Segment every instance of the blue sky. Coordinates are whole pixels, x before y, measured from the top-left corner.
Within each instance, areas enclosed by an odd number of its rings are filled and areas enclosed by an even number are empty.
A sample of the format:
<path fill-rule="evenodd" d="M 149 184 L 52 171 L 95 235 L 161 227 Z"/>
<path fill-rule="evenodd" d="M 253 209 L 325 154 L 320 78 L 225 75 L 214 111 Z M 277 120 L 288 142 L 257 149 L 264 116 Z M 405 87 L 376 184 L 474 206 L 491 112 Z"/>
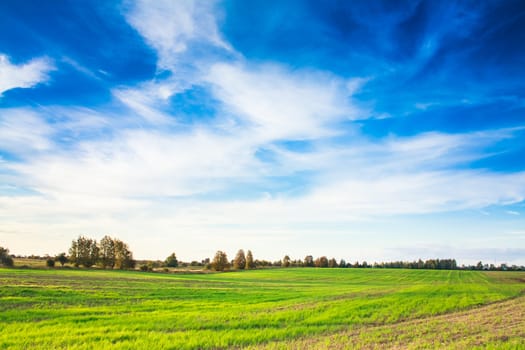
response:
<path fill-rule="evenodd" d="M 163 258 L 173 251 L 183 260 L 203 259 L 220 249 L 233 256 L 238 249 L 252 249 L 256 258 L 278 259 L 287 254 L 295 258 L 326 255 L 353 261 L 376 261 L 454 257 L 461 263 L 525 263 L 525 5 L 522 1 L 448 2 L 424 1 L 200 1 L 61 1 L 46 2 L 0 1 L 0 243 L 16 254 L 54 254 L 68 249 L 71 240 L 80 234 L 100 238 L 107 233 L 129 243 L 137 258 Z"/>

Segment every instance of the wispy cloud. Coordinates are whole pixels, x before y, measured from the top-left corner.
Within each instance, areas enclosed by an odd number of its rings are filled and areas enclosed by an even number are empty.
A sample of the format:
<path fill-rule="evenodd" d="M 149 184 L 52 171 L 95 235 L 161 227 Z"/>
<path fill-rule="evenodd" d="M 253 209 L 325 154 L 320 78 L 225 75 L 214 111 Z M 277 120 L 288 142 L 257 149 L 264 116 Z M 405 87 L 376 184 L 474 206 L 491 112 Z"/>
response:
<path fill-rule="evenodd" d="M 291 71 L 277 65 L 255 66 L 249 66 L 242 64 L 227 64 L 219 63 L 212 66 L 209 73 L 204 79 L 211 84 L 214 94 L 225 106 L 226 111 L 249 123 L 265 141 L 284 139 L 312 139 L 339 134 L 334 125 L 336 121 L 357 119 L 359 115 L 358 108 L 350 102 L 351 94 L 355 92 L 362 83 L 361 78 L 347 81 L 324 72 L 306 71 Z"/>
<path fill-rule="evenodd" d="M 50 149 L 52 144 L 51 136 L 53 130 L 39 114 L 29 109 L 4 109 L 0 115 L 0 143 L 3 149 L 18 155 L 23 155 L 35 151 L 44 151 Z"/>
<path fill-rule="evenodd" d="M 128 3 L 126 17 L 128 21 L 146 40 L 158 53 L 158 66 L 162 69 L 174 70 L 176 68 L 182 68 L 179 64 L 181 55 L 196 46 L 210 45 L 230 50 L 230 46 L 222 39 L 217 27 L 217 20 L 215 14 L 216 5 L 214 1 L 198 2 L 187 0 L 178 1 L 160 0 L 153 3 L 143 0 L 132 3 Z"/>
<path fill-rule="evenodd" d="M 7 55 L 0 54 L 0 98 L 4 92 L 14 88 L 30 88 L 38 84 L 48 80 L 48 73 L 54 69 L 54 67 L 51 60 L 47 58 L 37 58 L 25 63 L 18 65 L 12 64 Z"/>

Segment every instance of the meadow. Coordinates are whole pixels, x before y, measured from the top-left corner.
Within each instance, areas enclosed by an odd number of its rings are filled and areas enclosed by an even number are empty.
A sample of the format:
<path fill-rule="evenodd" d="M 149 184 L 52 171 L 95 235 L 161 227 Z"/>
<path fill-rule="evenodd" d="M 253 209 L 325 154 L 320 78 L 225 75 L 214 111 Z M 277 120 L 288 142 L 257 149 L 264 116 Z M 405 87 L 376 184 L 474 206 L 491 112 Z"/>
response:
<path fill-rule="evenodd" d="M 299 349 L 392 348 L 395 343 L 398 348 L 473 348 L 478 347 L 516 349 L 525 346 L 525 272 L 500 272 L 384 269 L 330 269 L 300 268 L 296 269 L 278 269 L 206 274 L 172 274 L 119 271 L 56 269 L 0 269 L 0 349 L 203 349 L 236 348 Z"/>

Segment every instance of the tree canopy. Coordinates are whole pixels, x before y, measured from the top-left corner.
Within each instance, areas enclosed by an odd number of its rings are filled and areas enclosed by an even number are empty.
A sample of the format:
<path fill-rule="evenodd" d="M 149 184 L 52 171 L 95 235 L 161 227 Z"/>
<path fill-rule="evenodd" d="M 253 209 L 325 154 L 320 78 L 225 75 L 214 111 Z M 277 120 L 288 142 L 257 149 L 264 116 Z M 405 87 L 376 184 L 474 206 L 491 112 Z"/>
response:
<path fill-rule="evenodd" d="M 217 251 L 213 260 L 211 264 L 212 268 L 216 271 L 223 271 L 228 268 L 230 267 L 230 265 L 227 256 L 225 252 L 218 250 L 220 251 Z"/>

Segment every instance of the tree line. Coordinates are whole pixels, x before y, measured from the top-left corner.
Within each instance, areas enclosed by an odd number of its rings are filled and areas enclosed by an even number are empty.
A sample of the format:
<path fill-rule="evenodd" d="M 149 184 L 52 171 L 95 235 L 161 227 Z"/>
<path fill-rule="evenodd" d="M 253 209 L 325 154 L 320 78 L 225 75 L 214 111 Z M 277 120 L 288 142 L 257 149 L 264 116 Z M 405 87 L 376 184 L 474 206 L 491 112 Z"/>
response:
<path fill-rule="evenodd" d="M 164 261 L 145 261 L 138 267 L 144 271 L 150 271 L 156 268 L 172 268 L 192 266 L 201 267 L 205 269 L 218 271 L 237 270 L 245 270 L 258 268 L 281 267 L 285 268 L 294 267 L 343 268 L 393 268 L 416 269 L 430 269 L 453 270 L 458 269 L 481 270 L 525 270 L 525 266 L 484 264 L 480 261 L 476 265 L 458 266 L 456 259 L 434 259 L 411 261 L 375 262 L 371 265 L 365 261 L 361 262 L 347 262 L 343 259 L 339 260 L 322 256 L 315 258 L 311 255 L 307 255 L 302 259 L 291 259 L 289 255 L 285 255 L 281 260 L 271 261 L 255 259 L 250 249 L 245 253 L 243 249 L 239 249 L 233 260 L 229 260 L 227 254 L 221 250 L 217 251 L 212 259 L 206 258 L 199 262 L 195 261 L 189 263 L 179 262 L 175 253 L 170 254 Z M 94 239 L 82 236 L 72 241 L 67 255 L 64 251 L 53 258 L 45 257 L 47 267 L 54 267 L 56 261 L 63 266 L 68 262 L 77 267 L 81 266 L 86 268 L 97 266 L 106 269 L 136 269 L 137 261 L 133 259 L 133 254 L 126 243 L 118 239 L 106 235 L 98 242 Z M 0 265 L 8 267 L 14 266 L 14 261 L 7 248 L 0 247 Z"/>
<path fill-rule="evenodd" d="M 80 266 L 89 267 L 99 264 L 102 268 L 119 269 L 130 269 L 135 268 L 135 261 L 131 252 L 127 244 L 120 240 L 106 235 L 97 243 L 96 239 L 87 238 L 83 236 L 79 236 L 76 240 L 73 240 L 70 247 L 68 260 L 77 267 Z"/>

